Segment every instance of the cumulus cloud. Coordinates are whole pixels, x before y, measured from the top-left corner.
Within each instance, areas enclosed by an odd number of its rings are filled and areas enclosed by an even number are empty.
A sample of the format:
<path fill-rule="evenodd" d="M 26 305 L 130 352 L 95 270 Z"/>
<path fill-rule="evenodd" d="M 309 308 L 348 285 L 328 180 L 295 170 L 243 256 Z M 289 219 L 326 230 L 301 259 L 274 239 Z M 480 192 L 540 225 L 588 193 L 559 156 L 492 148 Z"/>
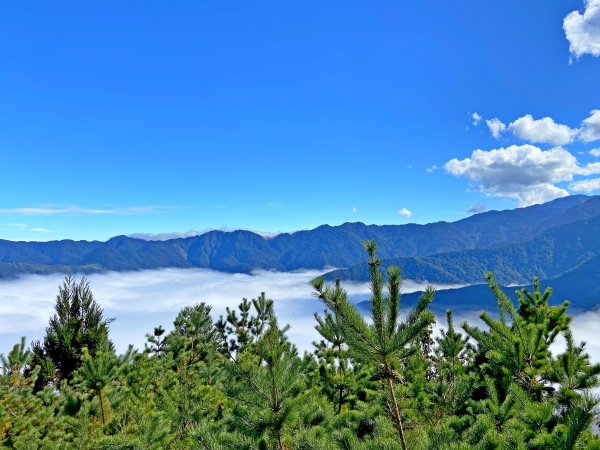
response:
<path fill-rule="evenodd" d="M 486 125 L 487 125 L 490 132 L 495 139 L 499 139 L 502 134 L 506 129 L 506 125 L 497 118 L 492 118 L 494 119 L 490 119 L 486 120 Z"/>
<path fill-rule="evenodd" d="M 569 192 L 554 184 L 573 180 L 574 175 L 588 175 L 600 173 L 600 163 L 594 163 L 584 166 L 580 166 L 575 157 L 567 151 L 561 148 L 556 148 L 544 151 L 532 145 L 526 145 L 514 146 L 487 151 L 481 150 L 475 150 L 470 157 L 462 160 L 452 159 L 446 163 L 445 168 L 448 172 L 456 176 L 463 176 L 473 183 L 472 188 L 488 195 L 515 198 L 521 207 L 545 202 L 557 198 L 567 196 Z"/>
<path fill-rule="evenodd" d="M 589 54 L 595 56 L 600 56 L 600 0 L 586 0 L 583 15 L 578 11 L 573 11 L 566 16 L 563 21 L 563 27 L 566 37 L 569 42 L 569 47 L 571 54 L 578 58 L 585 54 Z"/>
<path fill-rule="evenodd" d="M 595 157 L 600 157 L 600 146 L 599 148 L 590 149 L 589 154 Z"/>
<path fill-rule="evenodd" d="M 543 143 L 557 146 L 569 144 L 573 142 L 578 141 L 586 143 L 600 140 L 600 110 L 596 109 L 591 111 L 590 115 L 582 121 L 579 128 L 572 128 L 564 124 L 557 123 L 552 117 L 544 117 L 540 119 L 535 119 L 530 113 L 516 119 L 507 126 L 497 118 L 486 120 L 486 123 L 493 137 L 499 139 L 504 132 L 509 131 L 518 138 L 531 143 Z"/>
<path fill-rule="evenodd" d="M 600 140 L 600 110 L 592 110 L 589 117 L 583 120 L 581 128 L 579 132 L 579 136 L 580 140 L 587 143 L 593 141 Z"/>
<path fill-rule="evenodd" d="M 476 204 L 470 208 L 469 208 L 467 212 L 474 215 L 486 212 L 488 210 L 486 206 L 485 205 L 481 203 L 478 203 Z"/>
<path fill-rule="evenodd" d="M 358 214 L 358 208 L 354 207 L 352 207 L 352 213 L 356 214 L 357 212 Z"/>
<path fill-rule="evenodd" d="M 474 126 L 478 126 L 478 125 L 481 121 L 483 118 L 476 112 L 475 111 L 472 115 L 473 122 L 472 122 Z"/>
<path fill-rule="evenodd" d="M 403 208 L 397 212 L 404 217 L 408 218 L 412 216 L 412 211 L 411 211 L 406 208 Z"/>
<path fill-rule="evenodd" d="M 555 145 L 563 145 L 573 142 L 578 130 L 572 129 L 565 125 L 556 123 L 551 117 L 545 117 L 541 119 L 535 119 L 529 114 L 517 119 L 510 124 L 508 128 L 514 135 L 523 140 L 535 143 L 545 143 Z"/>
<path fill-rule="evenodd" d="M 431 173 L 438 169 L 438 166 L 435 164 L 431 166 L 426 169 L 427 174 L 428 173 Z"/>
<path fill-rule="evenodd" d="M 569 186 L 570 189 L 576 192 L 585 192 L 589 193 L 600 190 L 600 178 L 595 178 L 593 179 L 588 179 L 575 182 L 571 183 Z"/>

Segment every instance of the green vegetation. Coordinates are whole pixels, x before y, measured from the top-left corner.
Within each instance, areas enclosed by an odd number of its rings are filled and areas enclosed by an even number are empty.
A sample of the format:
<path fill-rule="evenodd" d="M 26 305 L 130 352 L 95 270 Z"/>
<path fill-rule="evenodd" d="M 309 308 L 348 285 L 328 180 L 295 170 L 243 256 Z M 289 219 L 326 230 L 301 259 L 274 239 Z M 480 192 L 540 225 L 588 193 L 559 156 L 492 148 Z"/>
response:
<path fill-rule="evenodd" d="M 551 289 L 541 290 L 536 279 L 532 291 L 520 290 L 515 305 L 488 274 L 487 279 L 498 306 L 497 314 L 481 313 L 482 327 L 464 323 L 459 331 L 449 310 L 446 325 L 438 337 L 431 336 L 435 318 L 429 308 L 435 293 L 429 288 L 408 312 L 400 308 L 400 269 L 388 268 L 386 290 L 374 241 L 366 242 L 372 291 L 368 320 L 350 303 L 340 282 L 329 285 L 320 277 L 311 283 L 326 308 L 323 316 L 315 315 L 316 328 L 322 339 L 314 344 L 314 352 L 301 355 L 286 336 L 289 327 L 278 324 L 273 302 L 263 294 L 252 300 L 243 299 L 238 308 L 213 322 L 210 306 L 201 303 L 181 309 L 169 334 L 159 325 L 148 335 L 146 348 L 117 355 L 109 338 L 109 323 L 93 298 L 88 281 L 68 277 L 60 289 L 44 340 L 27 349 L 24 338 L 1 360 L 0 393 L 0 445 L 4 448 L 27 449 L 375 449 L 600 449 L 600 441 L 592 435 L 590 426 L 600 402 L 590 392 L 599 385 L 600 365 L 591 363 L 583 344 L 575 343 L 570 329 L 569 304 L 550 306 Z M 553 356 L 551 346 L 557 339 L 565 339 L 566 350 Z"/>

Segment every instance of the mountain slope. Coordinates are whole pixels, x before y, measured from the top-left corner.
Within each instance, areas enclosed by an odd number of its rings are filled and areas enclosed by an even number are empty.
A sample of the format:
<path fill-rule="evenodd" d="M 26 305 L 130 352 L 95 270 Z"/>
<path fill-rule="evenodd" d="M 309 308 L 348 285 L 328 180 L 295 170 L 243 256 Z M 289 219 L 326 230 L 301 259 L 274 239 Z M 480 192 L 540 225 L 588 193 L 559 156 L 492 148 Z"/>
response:
<path fill-rule="evenodd" d="M 440 284 L 476 284 L 484 281 L 483 274 L 487 272 L 493 272 L 498 282 L 506 284 L 528 283 L 534 276 L 550 279 L 560 276 L 586 263 L 600 254 L 600 216 L 593 218 L 558 226 L 545 231 L 529 241 L 509 244 L 495 248 L 460 251 L 428 256 L 394 258 L 381 260 L 383 270 L 390 266 L 401 266 L 404 279 L 423 280 Z M 343 280 L 368 281 L 369 271 L 366 263 L 326 273 L 326 279 L 332 280 L 339 277 Z"/>
<path fill-rule="evenodd" d="M 551 287 L 553 291 L 551 304 L 559 304 L 566 300 L 571 301 L 570 313 L 591 310 L 597 307 L 600 303 L 600 285 L 596 282 L 600 277 L 600 256 L 597 256 L 562 276 L 552 279 L 540 277 L 541 288 Z M 439 315 L 442 315 L 446 309 L 452 309 L 455 313 L 487 310 L 493 313 L 497 308 L 496 299 L 486 283 L 461 288 L 438 290 L 430 308 Z M 513 287 L 502 287 L 503 291 L 513 300 L 516 301 L 515 291 L 524 287 L 531 291 L 533 291 L 532 279 L 527 283 Z M 415 305 L 421 293 L 415 292 L 402 295 L 402 306 L 409 308 Z M 358 304 L 359 308 L 366 312 L 370 307 L 370 301 L 363 301 Z"/>
<path fill-rule="evenodd" d="M 357 264 L 365 259 L 361 242 L 367 239 L 378 240 L 378 253 L 381 258 L 422 257 L 451 252 L 492 249 L 507 244 L 527 242 L 546 230 L 600 216 L 600 197 L 570 196 L 540 205 L 512 210 L 487 212 L 452 223 L 440 222 L 423 225 L 367 225 L 360 223 L 347 223 L 335 227 L 324 225 L 312 230 L 280 234 L 273 238 L 266 238 L 248 231 L 212 231 L 198 236 L 161 241 L 148 241 L 122 236 L 113 238 L 106 242 L 87 241 L 17 242 L 0 240 L 0 277 L 9 277 L 24 273 L 43 273 L 68 271 L 131 270 L 171 267 L 183 268 L 190 267 L 208 268 L 231 272 L 249 272 L 257 269 L 294 270 L 303 268 L 346 267 Z M 437 264 L 442 269 L 440 260 Z"/>

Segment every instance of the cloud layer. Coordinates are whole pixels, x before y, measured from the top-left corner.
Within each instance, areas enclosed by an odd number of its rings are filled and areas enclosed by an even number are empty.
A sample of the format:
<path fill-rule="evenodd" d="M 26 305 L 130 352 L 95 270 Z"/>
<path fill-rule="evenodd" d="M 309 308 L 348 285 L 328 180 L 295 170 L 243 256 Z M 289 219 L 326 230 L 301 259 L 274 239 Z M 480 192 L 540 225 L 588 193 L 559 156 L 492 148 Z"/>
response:
<path fill-rule="evenodd" d="M 301 351 L 312 350 L 312 342 L 318 339 L 313 313 L 323 311 L 324 305 L 313 296 L 309 281 L 316 276 L 320 275 L 322 271 L 307 271 L 288 273 L 263 271 L 252 274 L 230 274 L 202 269 L 163 269 L 134 272 L 95 274 L 89 276 L 95 297 L 103 308 L 105 317 L 117 318 L 110 326 L 110 334 L 119 352 L 123 352 L 130 343 L 139 349 L 143 348 L 146 333 L 150 333 L 155 326 L 162 325 L 169 331 L 178 311 L 184 306 L 204 302 L 213 306 L 213 314 L 215 318 L 224 313 L 226 307 L 236 307 L 243 297 L 252 298 L 264 291 L 268 297 L 274 299 L 276 312 L 281 323 L 292 325 L 288 335 Z M 42 337 L 49 318 L 52 314 L 56 294 L 64 276 L 57 274 L 44 276 L 26 276 L 16 280 L 0 282 L 0 353 L 7 353 L 23 334 L 30 341 Z M 574 318 L 573 331 L 577 340 L 586 340 L 591 343 L 589 349 L 595 361 L 600 361 L 600 345 L 596 338 L 600 312 L 587 312 Z M 368 283 L 344 283 L 350 294 L 352 300 L 357 302 L 368 299 L 370 294 Z M 454 319 L 457 324 L 464 320 L 480 325 L 477 311 L 458 313 Z M 425 284 L 406 280 L 403 285 L 403 292 L 412 292 L 423 289 Z M 445 317 L 439 317 L 435 333 L 445 326 Z"/>
<path fill-rule="evenodd" d="M 315 337 L 313 313 L 323 310 L 323 306 L 313 295 L 309 281 L 323 272 L 315 270 L 289 273 L 262 271 L 251 274 L 231 274 L 202 269 L 163 269 L 147 271 L 94 274 L 88 276 L 96 299 L 104 309 L 104 316 L 118 319 L 111 325 L 111 336 L 120 351 L 124 351 L 128 343 L 132 343 L 138 348 L 143 348 L 145 337 L 155 326 L 162 325 L 169 330 L 177 313 L 183 306 L 204 302 L 213 306 L 214 317 L 223 314 L 227 306 L 236 307 L 243 297 L 252 298 L 265 291 L 268 297 L 275 300 L 275 307 L 281 322 L 291 324 L 290 338 L 295 342 L 308 348 Z M 53 310 L 56 295 L 64 275 L 57 274 L 44 276 L 32 275 L 9 281 L 0 282 L 0 353 L 6 353 L 23 334 L 29 341 L 41 338 Z M 346 284 L 350 293 L 367 299 L 369 290 L 368 284 Z M 404 287 L 409 291 L 423 288 L 422 284 L 407 282 Z"/>

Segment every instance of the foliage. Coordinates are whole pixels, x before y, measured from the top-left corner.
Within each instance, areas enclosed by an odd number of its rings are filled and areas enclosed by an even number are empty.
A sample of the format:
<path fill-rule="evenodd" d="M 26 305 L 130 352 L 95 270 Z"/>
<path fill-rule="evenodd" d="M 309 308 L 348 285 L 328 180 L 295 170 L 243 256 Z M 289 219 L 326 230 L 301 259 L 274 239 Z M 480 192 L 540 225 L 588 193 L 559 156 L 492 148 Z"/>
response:
<path fill-rule="evenodd" d="M 321 449 L 546 449 L 600 449 L 600 441 L 592 435 L 590 425 L 598 413 L 599 401 L 591 391 L 599 386 L 600 364 L 592 364 L 583 343 L 576 343 L 570 326 L 569 303 L 551 304 L 551 289 L 542 290 L 536 278 L 532 290 L 519 290 L 514 304 L 488 274 L 489 285 L 498 306 L 497 314 L 482 312 L 483 329 L 467 323 L 456 329 L 451 311 L 447 312 L 445 328 L 435 338 L 432 331 L 434 317 L 428 308 L 435 292 L 428 288 L 413 309 L 401 315 L 400 273 L 398 268 L 388 268 L 386 293 L 374 242 L 365 242 L 371 279 L 370 317 L 365 318 L 350 301 L 339 280 L 331 286 L 318 278 L 311 283 L 327 309 L 315 318 L 320 340 L 314 343 L 314 351 L 300 355 L 287 336 L 289 326 L 278 324 L 273 301 L 263 293 L 251 300 L 243 299 L 238 308 L 213 322 L 211 307 L 202 303 L 182 308 L 169 331 L 158 325 L 148 336 L 144 351 L 130 349 L 118 356 L 108 338 L 108 323 L 92 296 L 89 282 L 68 277 L 61 287 L 44 341 L 28 349 L 24 338 L 0 359 L 0 447 L 16 449 Z M 552 344 L 564 338 L 565 350 L 554 356 Z"/>
<path fill-rule="evenodd" d="M 108 325 L 113 319 L 103 319 L 103 311 L 94 298 L 88 281 L 84 277 L 78 282 L 71 276 L 67 276 L 59 290 L 55 305 L 55 314 L 50 319 L 43 342 L 33 342 L 33 366 L 39 365 L 42 371 L 40 381 L 44 383 L 52 382 L 58 384 L 62 380 L 71 380 L 75 372 L 83 362 L 84 348 L 92 358 L 98 349 L 111 345 L 108 339 Z"/>

